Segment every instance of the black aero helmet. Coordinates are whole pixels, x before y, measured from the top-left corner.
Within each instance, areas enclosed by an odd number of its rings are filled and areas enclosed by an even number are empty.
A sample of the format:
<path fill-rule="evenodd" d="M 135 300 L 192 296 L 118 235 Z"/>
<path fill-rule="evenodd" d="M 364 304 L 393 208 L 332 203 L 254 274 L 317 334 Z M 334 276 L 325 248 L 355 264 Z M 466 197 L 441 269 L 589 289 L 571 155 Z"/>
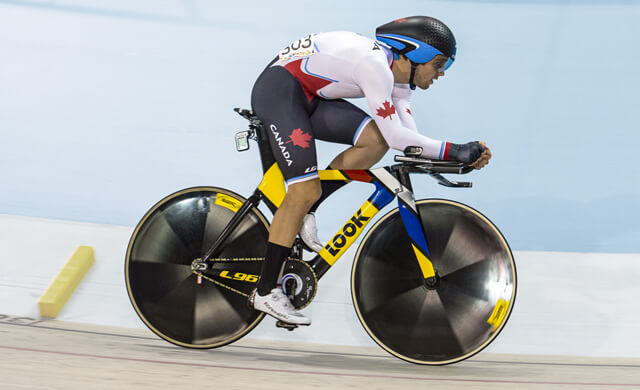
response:
<path fill-rule="evenodd" d="M 390 46 L 394 52 L 404 55 L 412 61 L 419 64 L 428 62 L 438 54 L 449 57 L 444 69 L 447 69 L 455 59 L 456 49 L 456 43 L 454 35 L 448 27 L 442 22 L 437 19 L 424 16 L 411 16 L 413 17 L 402 18 L 383 25 L 376 29 L 376 38 Z"/>
<path fill-rule="evenodd" d="M 442 22 L 435 18 L 424 16 L 413 16 L 395 20 L 376 28 L 376 39 L 388 45 L 396 55 L 404 55 L 412 62 L 412 70 L 410 84 L 414 90 L 413 77 L 416 65 L 431 61 L 437 55 L 445 55 L 448 59 L 443 70 L 447 70 L 455 60 L 456 48 L 455 37 L 449 28 Z"/>

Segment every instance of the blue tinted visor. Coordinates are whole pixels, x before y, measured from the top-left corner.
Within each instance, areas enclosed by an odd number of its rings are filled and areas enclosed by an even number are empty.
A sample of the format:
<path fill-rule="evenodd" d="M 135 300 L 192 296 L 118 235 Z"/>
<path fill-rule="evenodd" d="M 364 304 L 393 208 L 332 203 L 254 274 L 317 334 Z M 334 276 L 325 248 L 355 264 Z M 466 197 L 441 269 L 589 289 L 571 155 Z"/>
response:
<path fill-rule="evenodd" d="M 449 57 L 445 63 L 443 69 L 443 71 L 445 71 L 450 68 L 454 61 L 454 57 L 452 56 L 453 57 Z"/>

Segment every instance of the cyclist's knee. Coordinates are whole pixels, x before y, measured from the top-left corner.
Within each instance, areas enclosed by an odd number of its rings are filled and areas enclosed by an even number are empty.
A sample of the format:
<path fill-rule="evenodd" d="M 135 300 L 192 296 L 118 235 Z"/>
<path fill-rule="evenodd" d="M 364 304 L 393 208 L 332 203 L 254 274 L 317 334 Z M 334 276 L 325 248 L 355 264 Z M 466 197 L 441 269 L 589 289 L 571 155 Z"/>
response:
<path fill-rule="evenodd" d="M 389 148 L 386 142 L 383 140 L 382 142 L 372 146 L 371 151 L 372 157 L 376 158 L 376 162 L 380 160 L 388 152 Z"/>
<path fill-rule="evenodd" d="M 320 182 L 318 178 L 313 179 L 293 184 L 288 187 L 287 196 L 295 197 L 296 201 L 309 206 L 310 207 L 319 199 L 322 193 Z"/>

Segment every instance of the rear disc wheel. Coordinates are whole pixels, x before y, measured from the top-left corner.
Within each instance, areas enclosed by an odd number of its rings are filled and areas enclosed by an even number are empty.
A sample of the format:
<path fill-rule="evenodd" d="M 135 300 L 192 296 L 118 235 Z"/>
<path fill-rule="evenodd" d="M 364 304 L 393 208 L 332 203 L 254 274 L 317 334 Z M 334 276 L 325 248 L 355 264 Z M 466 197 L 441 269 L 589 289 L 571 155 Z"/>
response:
<path fill-rule="evenodd" d="M 216 240 L 224 228 L 245 201 L 243 197 L 228 190 L 212 187 L 196 187 L 180 191 L 166 197 L 147 212 L 135 229 L 128 246 L 125 262 L 125 281 L 129 297 L 137 314 L 152 331 L 162 338 L 177 345 L 192 348 L 214 348 L 233 342 L 251 331 L 263 319 L 263 314 L 250 308 L 247 303 L 247 296 L 255 287 L 255 282 L 259 276 L 268 236 L 268 223 L 259 210 L 253 208 L 227 240 L 218 258 L 226 258 L 231 261 L 208 263 L 213 271 L 204 273 L 218 284 L 197 276 L 191 269 L 192 262 L 203 255 Z M 259 258 L 252 261 L 232 261 L 246 258 Z"/>

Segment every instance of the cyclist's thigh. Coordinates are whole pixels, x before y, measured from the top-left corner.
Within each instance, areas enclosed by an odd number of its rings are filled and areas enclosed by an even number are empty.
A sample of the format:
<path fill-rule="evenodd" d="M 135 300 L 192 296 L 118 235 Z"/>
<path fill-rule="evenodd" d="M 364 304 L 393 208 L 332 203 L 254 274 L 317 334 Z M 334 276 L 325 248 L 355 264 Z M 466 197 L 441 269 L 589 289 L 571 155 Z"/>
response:
<path fill-rule="evenodd" d="M 284 68 L 277 66 L 268 68 L 262 73 L 256 82 L 252 94 L 252 106 L 255 113 L 266 126 L 272 151 L 288 185 L 317 177 L 317 160 L 314 133 L 309 117 L 309 102 L 297 80 Z"/>
<path fill-rule="evenodd" d="M 325 141 L 345 144 L 350 145 L 355 145 L 366 126 L 372 119 L 368 114 L 353 104 L 342 99 L 332 100 L 318 99 L 317 105 L 311 116 L 311 122 L 316 138 Z"/>

